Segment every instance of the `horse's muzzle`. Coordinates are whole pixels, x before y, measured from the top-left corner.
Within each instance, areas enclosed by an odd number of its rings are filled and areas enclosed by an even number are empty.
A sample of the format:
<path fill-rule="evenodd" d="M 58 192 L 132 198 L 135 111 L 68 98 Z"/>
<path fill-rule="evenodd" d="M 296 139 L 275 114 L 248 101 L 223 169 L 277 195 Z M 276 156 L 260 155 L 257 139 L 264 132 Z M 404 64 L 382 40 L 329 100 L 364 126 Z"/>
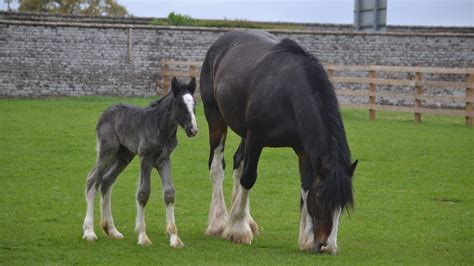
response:
<path fill-rule="evenodd" d="M 197 135 L 198 134 L 198 130 L 197 128 L 189 127 L 185 129 L 185 131 L 188 137 L 193 137 Z"/>

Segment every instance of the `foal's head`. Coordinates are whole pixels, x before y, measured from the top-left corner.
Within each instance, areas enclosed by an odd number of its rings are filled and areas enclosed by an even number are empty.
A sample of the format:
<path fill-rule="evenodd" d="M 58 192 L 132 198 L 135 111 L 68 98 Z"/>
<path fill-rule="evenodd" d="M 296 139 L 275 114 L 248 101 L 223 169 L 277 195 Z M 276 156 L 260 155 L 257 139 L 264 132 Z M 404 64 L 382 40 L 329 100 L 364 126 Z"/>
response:
<path fill-rule="evenodd" d="M 185 131 L 188 137 L 192 137 L 197 136 L 198 130 L 195 113 L 195 100 L 193 96 L 196 88 L 196 80 L 194 76 L 188 84 L 181 84 L 174 76 L 171 83 L 171 88 L 174 99 L 173 100 L 173 107 L 176 113 L 176 121 Z"/>
<path fill-rule="evenodd" d="M 314 250 L 318 252 L 325 252 L 335 254 L 337 247 L 337 233 L 340 215 L 345 207 L 352 206 L 353 202 L 352 187 L 352 177 L 358 162 L 356 161 L 352 164 L 342 166 L 330 165 L 319 158 L 319 165 L 307 194 L 307 209 L 312 221 L 314 237 Z"/>

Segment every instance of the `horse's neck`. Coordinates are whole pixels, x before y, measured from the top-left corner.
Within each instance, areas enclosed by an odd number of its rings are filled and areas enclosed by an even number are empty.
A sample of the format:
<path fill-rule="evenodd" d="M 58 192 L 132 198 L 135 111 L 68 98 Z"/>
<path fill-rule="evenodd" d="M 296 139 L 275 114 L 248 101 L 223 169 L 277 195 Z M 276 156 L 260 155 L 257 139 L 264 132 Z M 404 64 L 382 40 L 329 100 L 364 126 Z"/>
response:
<path fill-rule="evenodd" d="M 176 132 L 178 125 L 176 119 L 176 115 L 174 110 L 170 106 L 172 103 L 171 99 L 168 99 L 158 106 L 153 107 L 153 114 L 157 120 L 158 125 L 158 130 L 161 136 L 165 138 L 169 138 L 175 136 L 176 136 Z"/>

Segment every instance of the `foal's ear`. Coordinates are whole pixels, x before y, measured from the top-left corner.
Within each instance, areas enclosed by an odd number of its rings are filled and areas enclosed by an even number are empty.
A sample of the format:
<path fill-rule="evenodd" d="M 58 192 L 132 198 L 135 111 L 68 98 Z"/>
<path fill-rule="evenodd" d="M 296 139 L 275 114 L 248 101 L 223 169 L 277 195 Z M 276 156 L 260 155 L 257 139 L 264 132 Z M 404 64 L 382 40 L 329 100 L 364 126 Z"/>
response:
<path fill-rule="evenodd" d="M 358 163 L 358 160 L 355 160 L 354 163 L 353 163 L 349 166 L 348 171 L 349 175 L 352 177 L 354 173 Z"/>
<path fill-rule="evenodd" d="M 175 96 L 179 94 L 179 89 L 180 91 L 179 84 L 179 83 L 176 77 L 173 77 L 171 83 L 171 89 L 172 91 Z"/>
<path fill-rule="evenodd" d="M 189 90 L 191 94 L 195 94 L 194 93 L 196 89 L 196 79 L 197 78 L 193 77 L 192 78 L 188 85 Z"/>

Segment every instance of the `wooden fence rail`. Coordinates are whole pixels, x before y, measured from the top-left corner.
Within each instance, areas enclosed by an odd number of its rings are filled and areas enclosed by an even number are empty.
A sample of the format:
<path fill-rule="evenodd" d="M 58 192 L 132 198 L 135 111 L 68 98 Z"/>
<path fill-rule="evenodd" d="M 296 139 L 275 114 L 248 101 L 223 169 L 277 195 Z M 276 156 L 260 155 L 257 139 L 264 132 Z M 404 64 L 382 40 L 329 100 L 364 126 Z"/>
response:
<path fill-rule="evenodd" d="M 336 89 L 337 96 L 360 97 L 368 97 L 368 102 L 360 104 L 340 104 L 345 107 L 369 110 L 369 120 L 375 120 L 377 110 L 384 110 L 414 113 L 416 123 L 421 123 L 423 114 L 458 116 L 464 116 L 466 125 L 472 128 L 473 122 L 473 110 L 474 68 L 444 68 L 422 67 L 379 66 L 373 65 L 367 66 L 359 65 L 330 65 L 325 66 L 331 81 L 335 84 L 360 84 L 368 90 Z M 201 62 L 197 61 L 175 61 L 163 60 L 162 87 L 165 93 L 169 91 L 171 77 L 195 77 L 199 81 Z M 393 99 L 403 99 L 414 100 L 413 106 L 384 105 L 377 103 L 377 97 L 385 97 Z M 431 108 L 423 107 L 423 101 L 437 101 L 435 102 L 465 104 L 465 109 L 439 108 Z M 386 92 L 377 90 L 378 85 L 385 86 L 414 87 L 414 93 L 400 92 Z M 440 95 L 430 95 L 425 93 L 437 88 L 452 90 L 465 90 L 463 97 L 459 92 L 457 96 L 444 94 Z M 424 76 L 439 75 L 438 79 L 443 79 L 443 75 L 453 75 L 460 76 L 464 81 L 424 80 Z M 413 75 L 413 79 L 382 78 L 389 73 L 404 73 Z M 364 72 L 369 74 L 365 77 L 361 77 Z M 345 76 L 335 75 L 342 72 Z"/>

